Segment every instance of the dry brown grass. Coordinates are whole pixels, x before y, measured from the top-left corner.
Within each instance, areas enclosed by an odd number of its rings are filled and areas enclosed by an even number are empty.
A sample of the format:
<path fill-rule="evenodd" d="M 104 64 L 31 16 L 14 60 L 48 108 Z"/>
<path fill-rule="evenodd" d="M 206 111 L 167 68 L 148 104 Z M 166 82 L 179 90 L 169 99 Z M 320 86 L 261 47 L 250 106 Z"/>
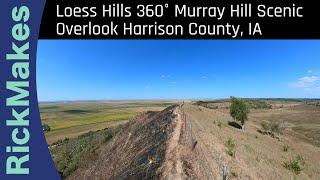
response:
<path fill-rule="evenodd" d="M 153 179 L 170 177 L 166 171 L 168 166 L 162 166 L 171 162 L 172 167 L 183 167 L 182 171 L 176 170 L 175 177 L 183 179 L 221 179 L 223 165 L 228 167 L 229 179 L 277 179 L 281 180 L 298 179 L 318 179 L 320 172 L 320 149 L 319 145 L 320 119 L 320 111 L 319 107 L 293 102 L 269 101 L 273 105 L 272 109 L 251 110 L 244 132 L 229 123 L 233 121 L 229 114 L 228 104 L 219 102 L 218 109 L 213 109 L 197 106 L 187 103 L 178 111 L 173 111 L 179 114 L 173 118 L 171 110 L 142 115 L 127 123 L 122 134 L 118 136 L 108 145 L 100 147 L 95 153 L 85 159 L 78 170 L 68 178 L 75 179 L 103 179 L 108 178 Z M 283 121 L 287 123 L 288 127 L 281 135 L 280 139 L 259 133 L 262 121 L 272 122 Z M 186 122 L 192 125 L 193 136 L 197 142 L 195 149 L 188 148 L 185 136 L 184 121 L 178 123 L 175 119 L 180 116 L 183 111 L 186 115 Z M 293 171 L 291 165 L 285 166 L 286 161 L 290 163 L 296 156 L 303 157 L 301 164 L 302 170 L 298 175 Z M 235 156 L 230 156 L 226 151 L 226 141 L 231 138 L 235 143 Z"/>
<path fill-rule="evenodd" d="M 125 124 L 122 133 L 115 137 L 113 141 L 104 146 L 100 147 L 96 152 L 96 157 L 87 157 L 80 165 L 78 169 L 66 179 L 149 179 L 159 179 L 161 176 L 161 169 L 165 155 L 166 145 L 169 135 L 172 130 L 172 122 L 175 117 L 173 115 L 173 106 L 160 112 L 149 112 L 142 114 Z"/>
<path fill-rule="evenodd" d="M 198 144 L 195 151 L 197 159 L 196 166 L 201 166 L 202 172 L 198 172 L 199 177 L 221 179 L 222 168 L 225 163 L 228 167 L 230 172 L 235 175 L 230 176 L 231 179 L 317 179 L 320 172 L 320 149 L 317 145 L 318 143 L 316 139 L 320 130 L 320 108 L 316 109 L 311 106 L 297 105 L 297 103 L 283 103 L 287 106 L 280 106 L 283 108 L 279 108 L 264 110 L 252 110 L 244 133 L 228 124 L 232 119 L 225 108 L 219 109 L 214 109 L 202 108 L 201 112 L 197 106 L 189 105 L 184 106 L 188 119 L 193 125 Z M 290 127 L 283 134 L 280 141 L 275 138 L 257 133 L 260 128 L 260 123 L 264 120 L 270 121 L 279 120 L 283 120 L 289 123 Z M 304 156 L 304 163 L 302 172 L 298 175 L 283 166 L 283 162 L 291 159 L 298 155 Z M 230 137 L 234 139 L 237 147 L 235 157 L 230 157 L 225 151 L 225 143 Z M 283 150 L 283 144 L 287 144 L 290 148 L 287 152 Z M 215 122 L 222 122 L 222 128 L 218 127 Z M 301 130 L 302 127 L 307 128 L 307 130 Z M 309 132 L 312 128 L 312 133 Z"/>

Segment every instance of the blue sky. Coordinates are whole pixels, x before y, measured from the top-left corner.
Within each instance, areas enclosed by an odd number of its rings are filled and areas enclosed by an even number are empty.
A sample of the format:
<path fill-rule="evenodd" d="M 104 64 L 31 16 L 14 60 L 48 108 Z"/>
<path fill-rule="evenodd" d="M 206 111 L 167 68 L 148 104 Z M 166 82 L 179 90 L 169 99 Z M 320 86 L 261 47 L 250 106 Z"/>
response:
<path fill-rule="evenodd" d="M 38 45 L 37 64 L 37 79 L 38 97 L 40 101 L 79 100 L 139 99 L 178 99 L 201 98 L 226 98 L 230 96 L 248 97 L 299 98 L 320 98 L 320 41 L 267 41 L 263 40 L 249 41 L 216 40 L 208 41 L 201 40 L 195 41 L 181 41 L 169 40 L 165 41 L 137 40 L 126 41 L 122 40 L 76 40 L 71 41 L 63 40 L 41 40 Z"/>

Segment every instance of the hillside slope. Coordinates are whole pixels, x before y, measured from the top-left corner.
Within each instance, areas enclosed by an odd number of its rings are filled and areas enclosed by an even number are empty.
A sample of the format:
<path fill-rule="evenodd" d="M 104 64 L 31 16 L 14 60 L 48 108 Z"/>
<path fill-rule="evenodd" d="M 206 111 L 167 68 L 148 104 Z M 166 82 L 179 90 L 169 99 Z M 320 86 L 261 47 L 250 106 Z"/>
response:
<path fill-rule="evenodd" d="M 285 109 L 261 110 L 252 112 L 247 123 L 245 133 L 233 126 L 233 121 L 226 108 L 212 109 L 187 103 L 180 106 L 172 106 L 160 112 L 148 112 L 140 115 L 126 124 L 121 132 L 105 145 L 103 145 L 96 150 L 79 165 L 78 169 L 71 174 L 67 179 L 187 179 L 222 179 L 222 171 L 225 166 L 228 172 L 228 179 L 279 179 L 283 180 L 296 179 L 317 179 L 320 172 L 320 148 L 305 141 L 301 141 L 298 136 L 292 136 L 293 126 L 284 133 L 280 140 L 264 134 L 259 133 L 260 122 L 265 119 L 266 115 L 273 117 L 278 114 L 293 111 L 289 108 Z M 298 156 L 302 158 L 301 171 L 297 174 L 291 169 L 287 168 L 283 165 Z M 231 138 L 235 143 L 235 153 L 232 157 L 226 152 L 227 147 L 226 143 Z"/>
<path fill-rule="evenodd" d="M 172 123 L 175 118 L 174 111 L 176 107 L 172 106 L 160 112 L 148 112 L 138 116 L 126 124 L 122 133 L 118 135 L 115 139 L 106 146 L 100 147 L 95 154 L 85 160 L 75 172 L 70 175 L 67 179 L 159 179 L 161 176 L 161 168 L 164 161 L 167 141 L 169 135 L 172 130 Z"/>
<path fill-rule="evenodd" d="M 186 122 L 192 124 L 192 128 L 194 136 L 197 141 L 197 145 L 193 152 L 194 159 L 191 167 L 196 175 L 197 179 L 222 179 L 222 175 L 223 167 L 226 166 L 228 171 L 228 179 L 268 179 L 272 180 L 277 179 L 281 180 L 300 179 L 318 179 L 320 172 L 320 148 L 305 141 L 302 141 L 295 136 L 292 136 L 292 128 L 288 128 L 279 140 L 270 136 L 259 133 L 260 123 L 265 117 L 259 117 L 261 111 L 251 112 L 247 123 L 245 133 L 231 125 L 233 121 L 226 109 L 211 109 L 187 104 L 182 108 L 186 115 Z M 288 162 L 299 155 L 303 159 L 299 166 L 303 169 L 297 175 L 291 170 L 284 167 L 285 162 Z M 231 138 L 235 143 L 235 156 L 233 157 L 226 152 L 227 148 L 226 142 Z M 289 109 L 261 110 L 265 113 L 268 113 L 268 116 L 275 117 L 275 114 L 280 114 L 291 110 Z M 283 149 L 288 146 L 287 150 Z"/>

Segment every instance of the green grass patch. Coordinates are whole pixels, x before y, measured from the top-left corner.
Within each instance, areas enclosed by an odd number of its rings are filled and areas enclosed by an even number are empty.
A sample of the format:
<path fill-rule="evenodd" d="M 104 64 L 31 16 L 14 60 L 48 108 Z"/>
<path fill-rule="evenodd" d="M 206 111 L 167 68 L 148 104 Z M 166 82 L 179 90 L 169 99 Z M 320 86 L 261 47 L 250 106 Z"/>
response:
<path fill-rule="evenodd" d="M 72 137 L 78 133 L 83 132 L 87 132 L 91 130 L 95 130 L 102 129 L 111 125 L 120 123 L 125 122 L 132 119 L 142 111 L 153 110 L 156 108 L 162 108 L 171 104 L 171 103 L 159 101 L 154 102 L 78 102 L 62 103 L 44 104 L 40 104 L 40 112 L 42 123 L 47 125 L 50 127 L 50 131 L 46 131 L 46 137 L 49 143 L 51 143 L 63 137 Z"/>
<path fill-rule="evenodd" d="M 75 170 L 76 170 L 78 166 L 85 157 L 90 153 L 94 152 L 99 146 L 104 144 L 107 142 L 122 130 L 123 126 L 120 125 L 116 128 L 109 128 L 95 132 L 90 132 L 82 135 L 76 138 L 67 139 L 53 143 L 50 147 L 50 152 L 52 156 L 56 166 L 57 170 L 61 173 L 63 177 L 67 176 Z"/>
<path fill-rule="evenodd" d="M 282 148 L 284 152 L 287 152 L 289 149 L 290 148 L 288 144 L 284 144 L 283 146 L 282 144 Z"/>
<path fill-rule="evenodd" d="M 61 112 L 72 114 L 81 114 L 92 113 L 97 112 L 99 111 L 89 110 L 85 110 L 77 109 L 74 109 L 70 110 L 65 110 Z"/>
<path fill-rule="evenodd" d="M 52 121 L 47 123 L 51 128 L 52 126 L 52 131 L 68 128 L 78 126 L 92 124 L 107 122 L 114 121 L 118 121 L 129 120 L 136 116 L 139 113 L 135 112 L 121 112 L 119 113 L 99 113 L 88 116 L 81 116 L 69 118 L 58 120 Z"/>
<path fill-rule="evenodd" d="M 302 169 L 303 157 L 300 155 L 296 156 L 297 157 L 290 159 L 292 160 L 287 160 L 283 162 L 283 166 L 287 169 L 292 171 L 297 175 L 301 173 Z"/>

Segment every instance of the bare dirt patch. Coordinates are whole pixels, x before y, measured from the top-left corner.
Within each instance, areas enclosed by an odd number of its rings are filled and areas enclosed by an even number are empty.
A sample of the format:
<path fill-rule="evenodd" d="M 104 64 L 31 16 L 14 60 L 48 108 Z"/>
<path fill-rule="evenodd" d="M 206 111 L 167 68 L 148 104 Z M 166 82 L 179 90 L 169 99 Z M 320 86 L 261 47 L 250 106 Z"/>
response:
<path fill-rule="evenodd" d="M 179 110 L 175 109 L 174 113 L 176 116 L 173 123 L 173 130 L 167 143 L 167 147 L 166 152 L 164 164 L 164 170 L 162 179 L 178 179 L 176 180 L 182 179 L 183 175 L 183 170 L 181 156 L 181 152 L 180 138 L 182 134 L 182 126 L 183 124 L 180 113 L 176 112 Z"/>

